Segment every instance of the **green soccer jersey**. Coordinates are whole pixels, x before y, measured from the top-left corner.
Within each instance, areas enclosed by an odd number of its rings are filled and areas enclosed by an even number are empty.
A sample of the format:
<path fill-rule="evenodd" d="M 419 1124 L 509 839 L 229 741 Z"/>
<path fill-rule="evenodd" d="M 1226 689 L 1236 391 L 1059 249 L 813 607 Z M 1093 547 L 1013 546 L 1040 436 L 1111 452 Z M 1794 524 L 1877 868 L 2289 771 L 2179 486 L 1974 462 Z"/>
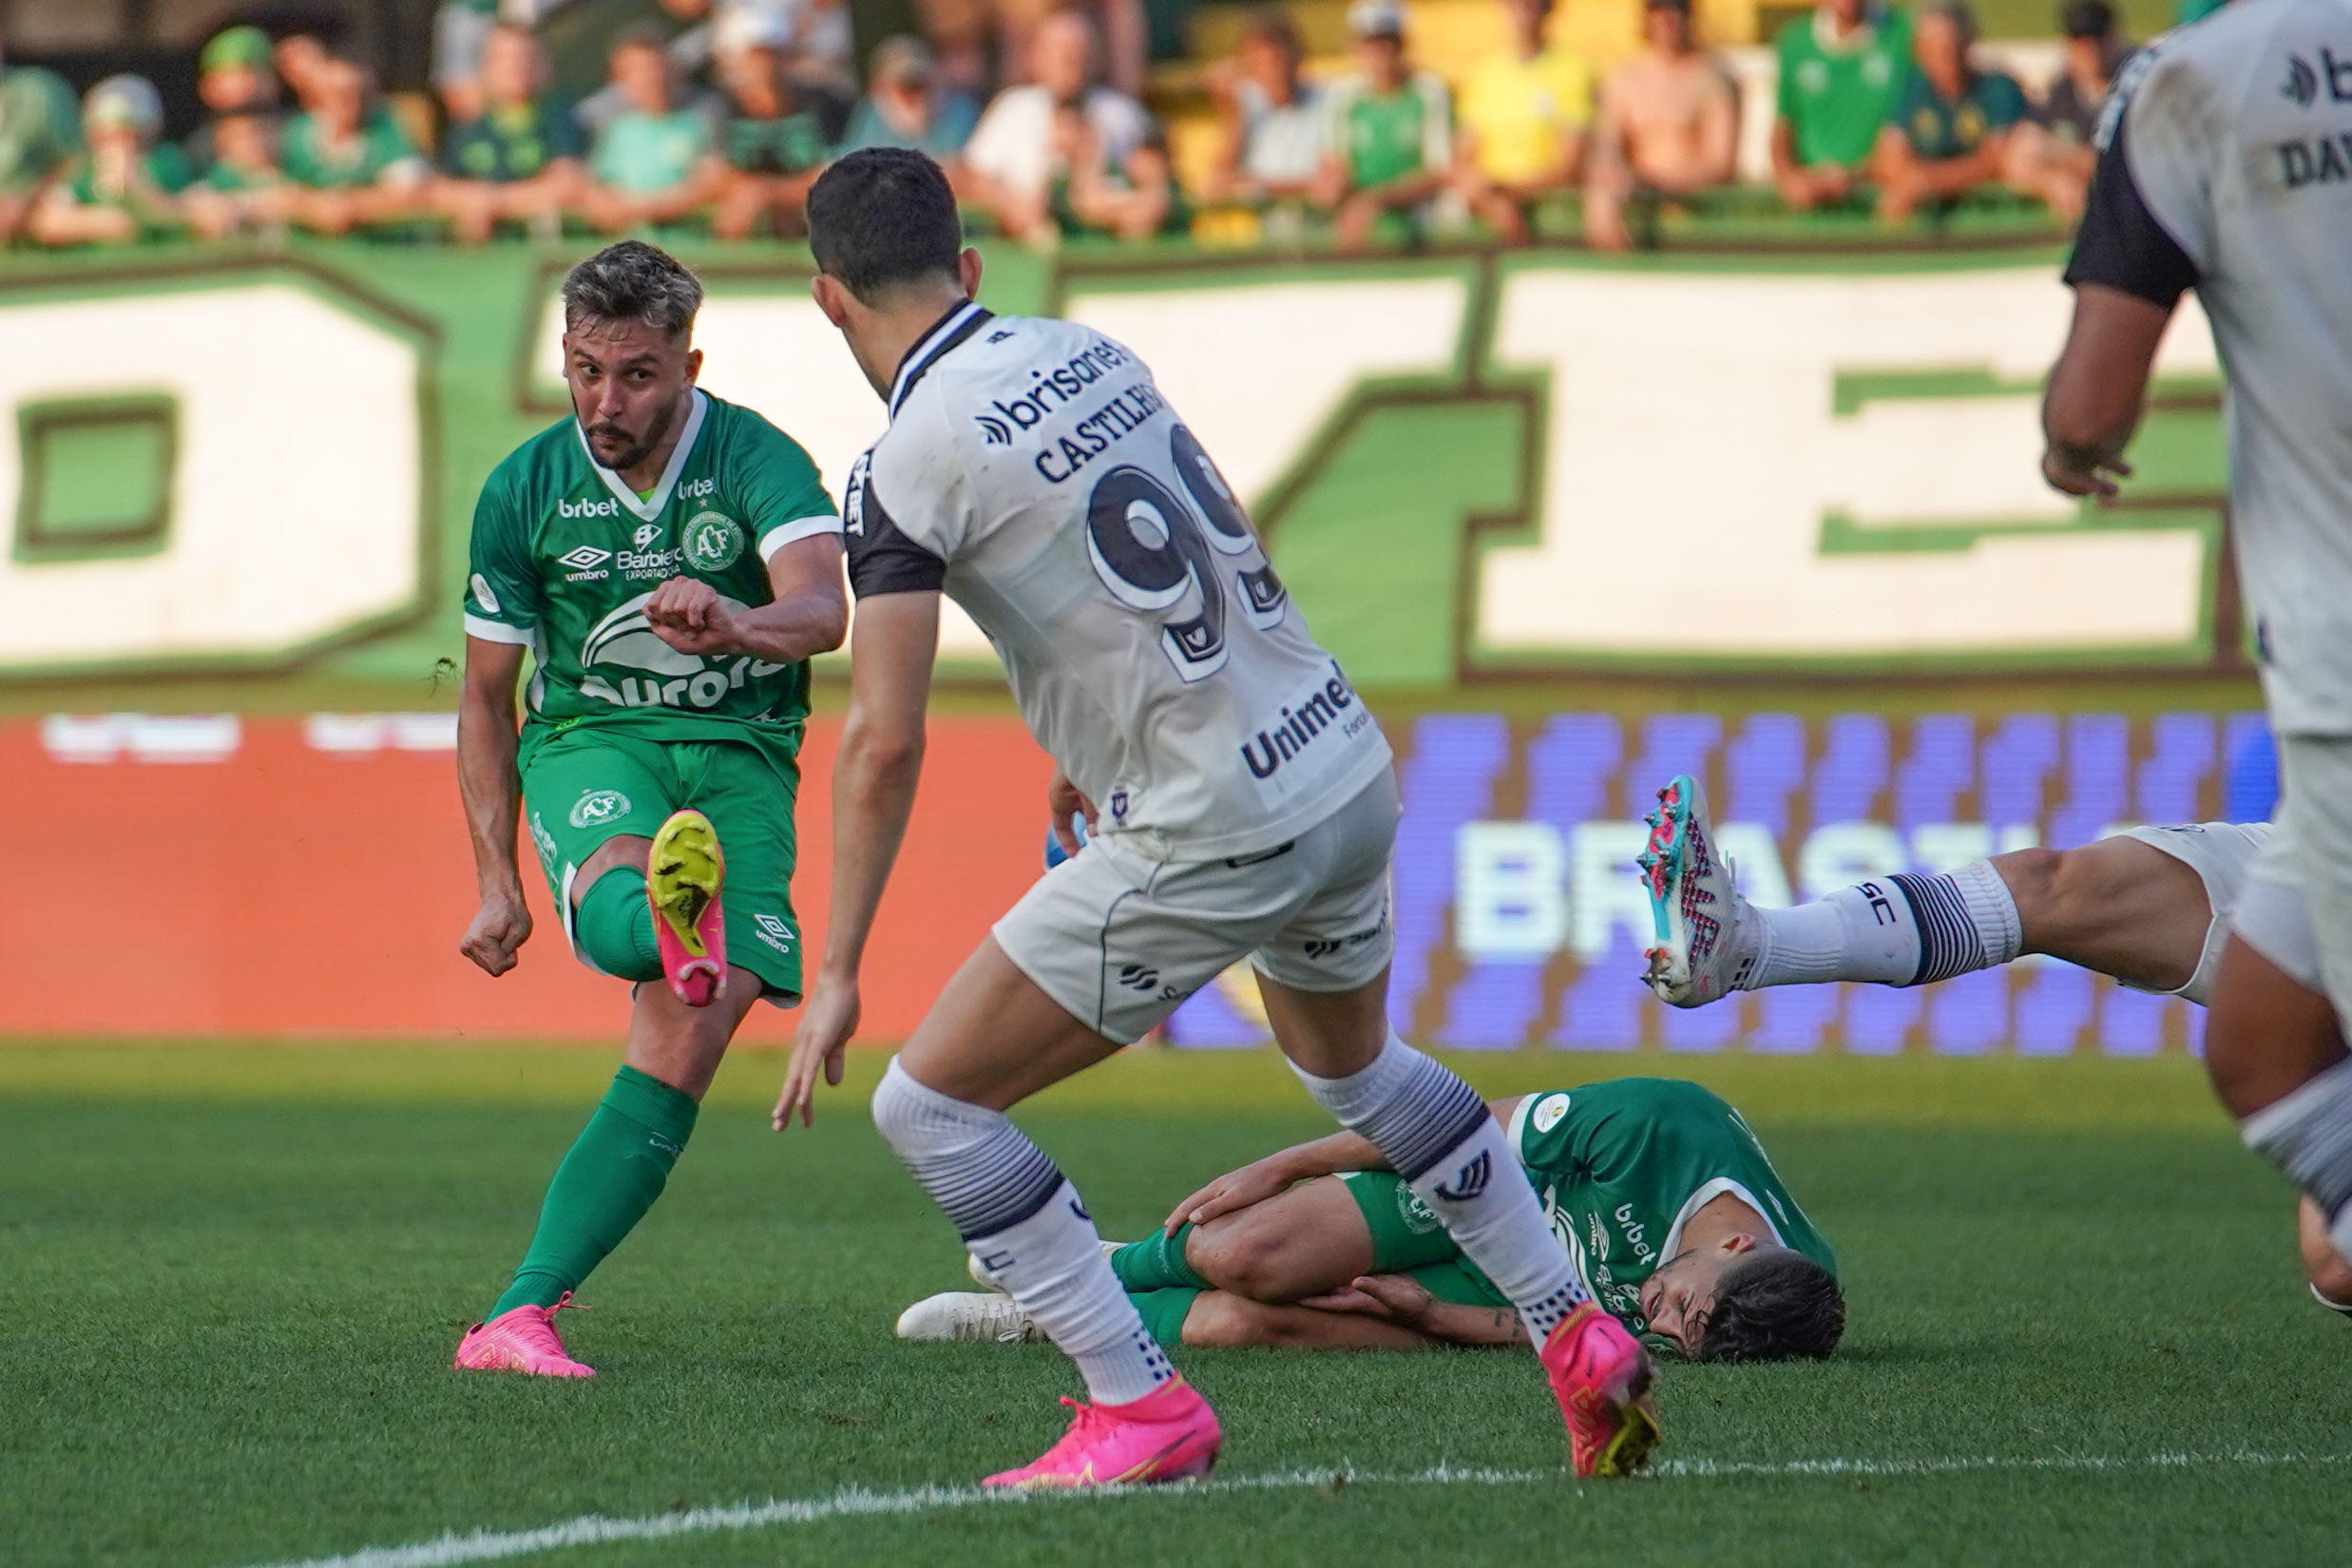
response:
<path fill-rule="evenodd" d="M 1641 1283 L 1678 1250 L 1683 1226 L 1706 1204 L 1729 1193 L 1761 1213 L 1780 1241 L 1836 1273 L 1835 1255 L 1786 1188 L 1757 1138 L 1732 1106 L 1697 1084 L 1673 1080 L 1633 1078 L 1525 1096 L 1513 1113 L 1508 1139 L 1544 1202 L 1547 1217 L 1576 1269 L 1606 1309 L 1638 1332 L 1646 1331 L 1638 1299 Z"/>
<path fill-rule="evenodd" d="M 1393 93 L 1378 93 L 1364 77 L 1342 79 L 1329 95 L 1331 144 L 1344 152 L 1352 182 L 1359 187 L 1377 185 L 1425 170 L 1444 167 L 1451 140 L 1449 101 L 1443 82 L 1426 72 L 1416 72 Z"/>
<path fill-rule="evenodd" d="M 527 441 L 495 469 L 480 494 L 472 532 L 464 623 L 468 636 L 530 646 L 535 660 L 524 741 L 526 758 L 547 735 L 580 724 L 613 725 L 652 740 L 779 740 L 794 750 L 808 709 L 808 666 L 679 653 L 652 632 L 643 609 L 660 584 L 680 574 L 704 580 L 737 609 L 772 602 L 766 561 L 787 543 L 841 529 L 836 510 L 805 449 L 755 412 L 697 391 L 679 444 L 657 487 L 643 499 L 593 459 L 570 417 Z"/>
<path fill-rule="evenodd" d="M 2029 105 L 2017 80 L 2001 72 L 1973 73 L 1957 102 L 1944 99 L 1923 72 L 1912 68 L 1891 112 L 1889 122 L 1904 134 L 1916 155 L 1925 161 L 1943 161 L 1975 152 L 1988 133 L 2007 129 L 2024 118 Z"/>
<path fill-rule="evenodd" d="M 1867 161 L 1910 70 L 1911 29 L 1903 11 L 1873 11 L 1864 25 L 1842 39 L 1830 36 L 1819 11 L 1789 21 L 1777 36 L 1779 66 L 1777 113 L 1790 124 L 1796 157 L 1801 164 L 1830 163 L 1854 167 Z"/>

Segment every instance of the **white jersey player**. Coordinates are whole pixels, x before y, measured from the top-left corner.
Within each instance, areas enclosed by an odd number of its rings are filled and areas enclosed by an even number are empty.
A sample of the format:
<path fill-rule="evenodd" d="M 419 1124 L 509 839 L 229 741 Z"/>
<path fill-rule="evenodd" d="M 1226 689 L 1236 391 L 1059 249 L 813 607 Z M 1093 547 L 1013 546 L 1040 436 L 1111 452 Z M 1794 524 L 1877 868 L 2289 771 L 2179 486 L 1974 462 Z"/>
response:
<path fill-rule="evenodd" d="M 869 929 L 914 798 L 942 593 L 953 597 L 991 638 L 1029 727 L 1058 764 L 1047 805 L 1060 834 L 1080 812 L 1095 832 L 1017 904 L 950 982 L 886 1073 L 871 1104 L 877 1128 L 1025 1314 L 1077 1362 L 1092 1400 L 1044 1456 L 986 1483 L 1037 1488 L 1176 1480 L 1206 1471 L 1221 1443 L 1214 1414 L 1170 1365 L 1114 1276 L 1078 1194 L 1004 1111 L 1134 1041 L 1234 960 L 1252 959 L 1278 1040 L 1308 1087 L 1357 1138 L 1367 1157 L 1399 1172 L 1520 1311 L 1563 1410 L 1579 1476 L 1637 1469 L 1656 1436 L 1647 1357 L 1573 1276 L 1484 1102 L 1457 1076 L 1398 1039 L 1386 1023 L 1387 872 L 1399 806 L 1386 739 L 1334 661 L 1313 642 L 1228 487 L 1133 352 L 1080 325 L 992 316 L 975 303 L 980 258 L 963 247 L 953 196 L 938 166 L 918 153 L 870 149 L 834 163 L 809 195 L 815 297 L 889 408 L 889 428 L 851 472 L 844 511 L 855 616 L 851 701 L 833 782 L 835 837 L 831 923 L 774 1120 L 809 1116 L 819 1065 L 834 1082 L 858 1016 L 858 979 Z"/>
<path fill-rule="evenodd" d="M 2102 153 L 2067 280 L 2076 289 L 2076 316 L 2046 394 L 2044 475 L 2069 494 L 2113 497 L 2159 341 L 2181 294 L 2194 288 L 2210 321 L 2228 382 L 2232 528 L 2285 783 L 2277 830 L 2254 866 L 2215 985 L 2206 1058 L 2217 1090 L 2251 1145 L 2283 1167 L 2327 1217 L 2337 1251 L 2352 1255 L 2352 1067 L 2338 1028 L 2296 994 L 2323 985 L 2339 1020 L 2352 1011 L 2352 0 L 2244 0 L 2151 45 L 2118 81 L 2101 125 Z"/>

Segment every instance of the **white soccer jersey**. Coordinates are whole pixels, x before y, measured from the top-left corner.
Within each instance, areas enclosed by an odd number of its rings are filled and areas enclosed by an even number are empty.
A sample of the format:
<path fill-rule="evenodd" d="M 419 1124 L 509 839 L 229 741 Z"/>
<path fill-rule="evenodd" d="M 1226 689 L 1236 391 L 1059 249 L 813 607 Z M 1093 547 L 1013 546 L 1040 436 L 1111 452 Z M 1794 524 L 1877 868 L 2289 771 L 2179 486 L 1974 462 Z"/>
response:
<path fill-rule="evenodd" d="M 850 576 L 857 596 L 944 589 L 990 637 L 1030 730 L 1100 813 L 1100 829 L 1156 861 L 1198 861 L 1271 851 L 1337 811 L 1391 762 L 1382 731 L 1330 656 L 1312 641 L 1229 488 L 1134 353 L 1080 324 L 995 316 L 969 302 L 946 316 L 905 357 L 889 397 L 890 428 L 851 469 L 844 505 Z"/>
<path fill-rule="evenodd" d="M 2228 381 L 2231 505 L 2240 573 L 2255 621 L 2268 704 L 2277 728 L 2288 734 L 2352 735 L 2352 4 L 2345 0 L 2243 0 L 2157 41 L 2127 69 L 2101 127 L 2106 144 L 2067 281 L 2109 284 L 2168 308 L 2194 286 L 2210 320 Z"/>

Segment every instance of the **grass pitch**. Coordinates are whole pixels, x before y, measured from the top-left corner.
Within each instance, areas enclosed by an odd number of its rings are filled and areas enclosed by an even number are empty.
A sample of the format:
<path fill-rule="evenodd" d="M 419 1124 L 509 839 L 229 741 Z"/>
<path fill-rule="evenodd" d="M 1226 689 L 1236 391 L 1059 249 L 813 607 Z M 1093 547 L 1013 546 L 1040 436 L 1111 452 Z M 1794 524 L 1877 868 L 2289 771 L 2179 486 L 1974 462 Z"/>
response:
<path fill-rule="evenodd" d="M 900 1347 L 889 1331 L 901 1305 L 961 1281 L 955 1239 L 874 1138 L 857 1093 L 830 1097 L 813 1135 L 765 1130 L 777 1058 L 731 1062 L 660 1207 L 583 1291 L 595 1310 L 564 1317 L 568 1342 L 603 1374 L 587 1386 L 452 1373 L 448 1355 L 522 1250 L 545 1180 L 612 1070 L 610 1056 L 583 1050 L 0 1049 L 0 1562 L 236 1566 L 606 1517 L 636 1530 L 723 1523 L 699 1510 L 771 1500 L 841 1500 L 736 1527 L 546 1550 L 516 1560 L 585 1567 L 803 1561 L 1014 1563 L 2280 1562 L 2339 1559 L 2352 1532 L 2352 1404 L 2342 1374 L 2352 1331 L 2302 1292 L 2283 1183 L 2238 1147 L 2189 1062 L 1494 1056 L 1464 1059 L 1483 1089 L 1507 1093 L 1641 1070 L 1701 1077 L 1740 1103 L 1842 1256 L 1853 1312 L 1846 1347 L 1828 1366 L 1666 1369 L 1664 1475 L 1578 1486 L 1533 1364 L 1508 1352 L 1374 1355 L 1180 1352 L 1227 1425 L 1219 1489 L 986 1505 L 951 1491 L 1049 1443 L 1076 1380 L 1049 1348 Z M 1132 1053 L 1021 1114 L 1085 1192 L 1106 1235 L 1138 1234 L 1190 1182 L 1324 1125 L 1271 1056 Z"/>

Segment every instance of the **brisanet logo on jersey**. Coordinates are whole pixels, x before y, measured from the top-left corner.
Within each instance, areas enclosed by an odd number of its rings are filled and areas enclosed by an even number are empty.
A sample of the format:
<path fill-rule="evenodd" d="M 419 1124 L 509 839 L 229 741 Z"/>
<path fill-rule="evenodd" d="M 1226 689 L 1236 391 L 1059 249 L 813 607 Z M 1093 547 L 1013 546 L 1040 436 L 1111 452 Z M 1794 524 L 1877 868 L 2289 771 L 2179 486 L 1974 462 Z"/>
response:
<path fill-rule="evenodd" d="M 1278 714 L 1239 749 L 1262 794 L 1272 798 L 1286 792 L 1290 780 L 1276 781 L 1276 774 L 1289 768 L 1294 771 L 1303 762 L 1310 774 L 1319 772 L 1346 752 L 1348 743 L 1371 728 L 1372 718 L 1334 660 L 1328 677 L 1281 707 Z"/>

